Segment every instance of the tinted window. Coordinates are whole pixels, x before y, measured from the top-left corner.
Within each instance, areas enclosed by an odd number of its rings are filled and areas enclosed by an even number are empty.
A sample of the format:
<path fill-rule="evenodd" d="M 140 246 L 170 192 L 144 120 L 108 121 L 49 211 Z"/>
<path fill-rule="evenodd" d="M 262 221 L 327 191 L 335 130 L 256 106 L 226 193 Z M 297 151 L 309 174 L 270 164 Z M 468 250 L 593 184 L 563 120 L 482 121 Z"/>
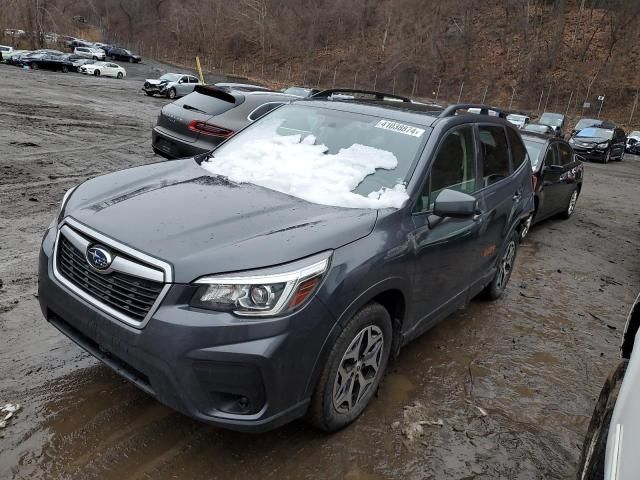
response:
<path fill-rule="evenodd" d="M 472 127 L 464 127 L 447 134 L 439 149 L 417 205 L 417 211 L 424 211 L 433 209 L 434 203 L 438 195 L 442 190 L 447 188 L 471 194 L 476 190 L 476 181 L 475 162 L 476 154 Z"/>
<path fill-rule="evenodd" d="M 174 103 L 179 106 L 187 105 L 195 108 L 209 115 L 219 115 L 229 110 L 235 106 L 236 104 L 196 92 L 193 92 Z"/>
<path fill-rule="evenodd" d="M 557 150 L 555 146 L 555 144 L 551 144 L 545 155 L 544 164 L 545 166 L 560 165 Z"/>
<path fill-rule="evenodd" d="M 519 135 L 512 129 L 508 127 L 507 131 L 511 148 L 513 165 L 515 171 L 526 159 L 527 152 L 525 148 Z"/>
<path fill-rule="evenodd" d="M 283 104 L 279 102 L 277 103 L 269 103 L 262 105 L 257 108 L 252 112 L 248 115 L 249 120 L 253 121 L 261 117 L 269 112 L 275 108 Z"/>
<path fill-rule="evenodd" d="M 488 186 L 510 175 L 509 158 L 509 150 L 505 133 L 504 128 L 500 126 L 480 126 L 479 128 L 482 150 L 483 180 L 483 185 Z"/>
<path fill-rule="evenodd" d="M 558 144 L 560 164 L 558 164 L 564 166 L 573 162 L 573 153 L 572 148 L 562 143 Z"/>
<path fill-rule="evenodd" d="M 189 83 L 198 83 L 198 79 L 194 77 L 190 77 L 189 79 Z"/>

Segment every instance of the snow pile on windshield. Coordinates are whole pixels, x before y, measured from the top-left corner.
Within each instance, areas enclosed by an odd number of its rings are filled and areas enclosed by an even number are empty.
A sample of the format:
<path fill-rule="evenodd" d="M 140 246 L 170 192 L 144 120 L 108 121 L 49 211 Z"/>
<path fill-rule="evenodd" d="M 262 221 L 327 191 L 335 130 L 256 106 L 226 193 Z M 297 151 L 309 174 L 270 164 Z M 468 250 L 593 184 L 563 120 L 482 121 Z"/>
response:
<path fill-rule="evenodd" d="M 365 196 L 352 192 L 367 176 L 375 173 L 377 169 L 394 169 L 398 163 L 394 153 L 356 143 L 331 155 L 325 145 L 315 145 L 316 139 L 312 134 L 302 139 L 301 134 L 282 136 L 271 130 L 271 135 L 258 134 L 251 139 L 234 145 L 233 141 L 201 165 L 212 173 L 224 176 L 235 182 L 254 184 L 297 197 L 318 204 L 354 208 L 400 208 L 408 198 L 404 185 L 398 184 L 391 188 L 384 187 Z"/>

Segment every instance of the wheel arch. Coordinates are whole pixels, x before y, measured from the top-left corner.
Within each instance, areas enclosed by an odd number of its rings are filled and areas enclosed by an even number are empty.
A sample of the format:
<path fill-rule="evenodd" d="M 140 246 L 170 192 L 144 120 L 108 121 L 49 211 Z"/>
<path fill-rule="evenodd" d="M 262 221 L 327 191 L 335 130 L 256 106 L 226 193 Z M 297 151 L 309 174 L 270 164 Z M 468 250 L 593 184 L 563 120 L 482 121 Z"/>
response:
<path fill-rule="evenodd" d="M 408 315 L 408 306 L 405 280 L 394 276 L 374 285 L 358 296 L 344 311 L 337 320 L 327 336 L 323 345 L 317 357 L 305 391 L 305 397 L 310 396 L 314 390 L 323 367 L 337 338 L 343 330 L 349 320 L 360 310 L 369 303 L 375 302 L 379 303 L 388 311 L 392 321 L 392 345 L 391 356 L 397 356 L 401 345 L 402 335 L 401 333 Z"/>
<path fill-rule="evenodd" d="M 637 334 L 640 329 L 640 293 L 634 303 L 631 309 L 628 317 L 623 335 L 623 339 L 621 347 L 621 357 L 625 359 L 629 359 L 631 355 L 634 346 L 634 342 Z"/>

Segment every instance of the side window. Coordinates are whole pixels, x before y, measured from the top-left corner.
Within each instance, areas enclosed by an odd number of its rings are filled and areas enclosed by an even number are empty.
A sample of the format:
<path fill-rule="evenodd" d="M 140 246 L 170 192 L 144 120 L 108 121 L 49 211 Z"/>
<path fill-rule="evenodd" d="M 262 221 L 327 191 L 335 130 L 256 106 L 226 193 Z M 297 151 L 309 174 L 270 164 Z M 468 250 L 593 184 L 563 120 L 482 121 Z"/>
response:
<path fill-rule="evenodd" d="M 511 128 L 507 128 L 512 155 L 513 165 L 514 170 L 518 169 L 521 164 L 526 160 L 527 153 L 525 148 L 519 135 Z"/>
<path fill-rule="evenodd" d="M 573 162 L 573 153 L 572 148 L 564 144 L 560 143 L 558 146 L 560 162 L 558 163 L 563 166 L 568 165 Z"/>
<path fill-rule="evenodd" d="M 417 207 L 417 211 L 427 211 L 433 209 L 436 198 L 443 189 L 452 189 L 471 194 L 476 191 L 476 179 L 475 162 L 476 156 L 473 127 L 463 127 L 447 134 L 440 146 L 432 165 L 431 170 L 423 188 Z"/>
<path fill-rule="evenodd" d="M 254 121 L 263 116 L 275 108 L 283 104 L 282 102 L 273 102 L 271 103 L 267 103 L 262 105 L 258 107 L 249 114 L 248 119 Z"/>
<path fill-rule="evenodd" d="M 545 155 L 544 162 L 544 166 L 548 166 L 547 167 L 560 164 L 557 151 L 556 146 L 553 142 L 548 149 Z"/>
<path fill-rule="evenodd" d="M 479 126 L 480 139 L 482 150 L 483 180 L 483 185 L 488 186 L 502 180 L 510 175 L 509 157 L 509 150 L 504 127 L 500 126 Z"/>
<path fill-rule="evenodd" d="M 190 77 L 189 82 L 192 83 L 196 84 L 199 83 L 198 79 L 194 77 Z"/>

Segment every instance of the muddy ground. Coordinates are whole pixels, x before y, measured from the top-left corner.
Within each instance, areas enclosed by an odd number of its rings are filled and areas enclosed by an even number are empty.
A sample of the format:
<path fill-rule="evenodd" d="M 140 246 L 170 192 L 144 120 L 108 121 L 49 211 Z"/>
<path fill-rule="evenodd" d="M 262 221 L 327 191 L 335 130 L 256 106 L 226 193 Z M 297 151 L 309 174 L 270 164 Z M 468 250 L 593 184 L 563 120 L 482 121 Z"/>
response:
<path fill-rule="evenodd" d="M 330 436 L 299 422 L 263 435 L 238 434 L 197 423 L 163 406 L 104 367 L 42 320 L 36 295 L 36 260 L 41 236 L 65 190 L 90 176 L 159 160 L 150 149 L 150 130 L 164 101 L 141 94 L 141 79 L 164 68 L 154 63 L 129 67 L 129 77 L 124 81 L 19 69 L 0 65 L 0 280 L 0 404 L 17 401 L 24 407 L 0 433 L 0 479 L 255 478 L 420 479 L 550 479 L 571 478 L 596 396 L 609 369 L 616 363 L 620 336 L 628 309 L 640 288 L 640 159 L 629 157 L 622 163 L 586 166 L 586 181 L 576 214 L 569 221 L 551 220 L 535 227 L 520 251 L 516 269 L 504 298 L 494 303 L 476 301 L 407 347 L 392 365 L 377 398 L 355 425 Z"/>

